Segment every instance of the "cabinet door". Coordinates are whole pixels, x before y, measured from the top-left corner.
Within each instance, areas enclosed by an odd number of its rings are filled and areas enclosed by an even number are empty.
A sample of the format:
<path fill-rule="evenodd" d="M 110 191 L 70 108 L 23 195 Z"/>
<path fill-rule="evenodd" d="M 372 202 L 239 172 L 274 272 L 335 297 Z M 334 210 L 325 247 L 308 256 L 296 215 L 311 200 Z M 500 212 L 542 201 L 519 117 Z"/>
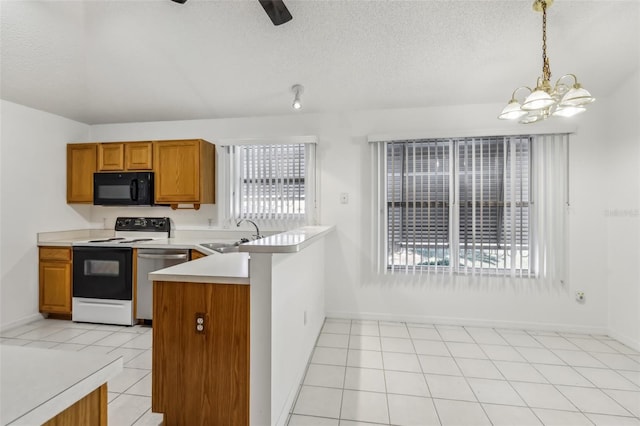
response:
<path fill-rule="evenodd" d="M 155 203 L 200 203 L 200 164 L 199 160 L 200 140 L 183 140 L 181 141 L 159 141 L 154 143 L 155 193 Z"/>
<path fill-rule="evenodd" d="M 125 157 L 125 170 L 152 170 L 152 142 L 129 142 L 131 143 L 125 143 L 124 159 Z"/>
<path fill-rule="evenodd" d="M 96 172 L 97 152 L 97 144 L 93 143 L 85 144 L 67 144 L 67 203 L 93 203 L 93 173 Z"/>
<path fill-rule="evenodd" d="M 67 262 L 53 261 L 41 261 L 39 269 L 39 308 L 40 312 L 67 314 L 71 314 L 71 263 Z"/>
<path fill-rule="evenodd" d="M 124 170 L 124 143 L 102 143 L 98 145 L 98 171 L 120 171 Z"/>
<path fill-rule="evenodd" d="M 154 282 L 152 374 L 152 411 L 165 413 L 165 425 L 249 425 L 249 285 L 241 285 L 171 282 Z M 204 317 L 203 332 L 196 331 L 197 316 Z"/>
<path fill-rule="evenodd" d="M 196 250 L 191 250 L 191 260 L 195 260 L 203 257 L 207 257 L 207 255 L 200 252 Z"/>

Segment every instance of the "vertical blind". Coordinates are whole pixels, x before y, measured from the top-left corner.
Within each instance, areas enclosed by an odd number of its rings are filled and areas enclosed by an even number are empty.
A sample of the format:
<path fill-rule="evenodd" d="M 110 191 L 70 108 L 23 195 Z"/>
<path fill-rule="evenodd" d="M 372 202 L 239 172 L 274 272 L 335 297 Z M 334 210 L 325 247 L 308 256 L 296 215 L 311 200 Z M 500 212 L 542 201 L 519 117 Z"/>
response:
<path fill-rule="evenodd" d="M 561 207 L 566 197 L 548 183 L 566 181 L 566 159 L 568 135 L 553 135 L 542 137 L 526 135 L 496 137 L 405 140 L 373 143 L 372 167 L 378 176 L 373 192 L 376 231 L 379 235 L 374 253 L 380 272 L 438 272 L 474 275 L 506 275 L 523 277 L 542 276 L 552 263 L 555 277 L 562 274 L 548 252 L 541 258 L 554 236 L 540 228 L 553 223 L 558 231 L 565 228 L 557 223 L 565 214 Z M 545 206 L 535 205 L 534 197 L 543 197 Z M 560 253 L 564 243 L 560 241 L 554 243 Z"/>
<path fill-rule="evenodd" d="M 306 223 L 315 208 L 315 144 L 305 143 L 290 143 L 288 144 L 272 144 L 264 145 L 252 144 L 226 146 L 226 153 L 229 160 L 228 169 L 230 184 L 230 216 L 235 220 L 244 218 L 263 221 L 284 222 L 299 224 Z"/>

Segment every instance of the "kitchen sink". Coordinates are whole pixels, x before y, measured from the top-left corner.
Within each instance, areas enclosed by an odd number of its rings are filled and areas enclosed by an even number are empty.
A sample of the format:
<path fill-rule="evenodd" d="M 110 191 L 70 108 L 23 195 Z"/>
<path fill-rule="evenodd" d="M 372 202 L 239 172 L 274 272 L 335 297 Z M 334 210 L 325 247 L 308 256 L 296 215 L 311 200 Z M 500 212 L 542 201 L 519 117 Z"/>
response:
<path fill-rule="evenodd" d="M 238 246 L 240 245 L 240 242 L 233 243 L 202 243 L 198 245 L 217 252 L 222 253 L 238 252 L 239 250 Z"/>

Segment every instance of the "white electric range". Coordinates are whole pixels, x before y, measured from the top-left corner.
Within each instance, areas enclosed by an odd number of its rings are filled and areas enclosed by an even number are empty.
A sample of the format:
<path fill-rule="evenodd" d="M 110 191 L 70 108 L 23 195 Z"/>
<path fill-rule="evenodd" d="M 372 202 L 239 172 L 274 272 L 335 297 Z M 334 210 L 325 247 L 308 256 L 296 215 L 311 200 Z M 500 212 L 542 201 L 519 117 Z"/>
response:
<path fill-rule="evenodd" d="M 120 217 L 116 219 L 114 237 L 73 242 L 73 280 L 72 321 L 83 322 L 128 325 L 134 325 L 133 304 L 133 281 L 132 277 L 133 259 L 133 246 L 148 241 L 170 238 L 170 219 L 166 217 Z"/>

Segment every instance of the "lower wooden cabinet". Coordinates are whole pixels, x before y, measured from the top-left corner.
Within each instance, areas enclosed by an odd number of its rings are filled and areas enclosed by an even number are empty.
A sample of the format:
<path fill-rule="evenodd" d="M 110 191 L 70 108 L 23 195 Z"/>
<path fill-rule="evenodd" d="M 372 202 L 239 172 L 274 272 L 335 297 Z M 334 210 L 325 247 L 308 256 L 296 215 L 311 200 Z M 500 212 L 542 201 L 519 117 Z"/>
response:
<path fill-rule="evenodd" d="M 164 425 L 229 425 L 240 426 L 249 425 L 249 342 L 250 334 L 249 285 L 244 285 L 172 282 L 161 281 L 154 284 L 152 374 L 152 412 L 164 413 Z M 198 330 L 197 325 L 202 325 L 202 330 Z"/>
<path fill-rule="evenodd" d="M 39 311 L 43 313 L 66 314 L 71 314 L 72 310 L 72 252 L 71 248 L 61 247 L 39 247 Z"/>
<path fill-rule="evenodd" d="M 196 250 L 191 249 L 191 260 L 195 260 L 203 257 L 207 257 L 207 255 Z"/>

